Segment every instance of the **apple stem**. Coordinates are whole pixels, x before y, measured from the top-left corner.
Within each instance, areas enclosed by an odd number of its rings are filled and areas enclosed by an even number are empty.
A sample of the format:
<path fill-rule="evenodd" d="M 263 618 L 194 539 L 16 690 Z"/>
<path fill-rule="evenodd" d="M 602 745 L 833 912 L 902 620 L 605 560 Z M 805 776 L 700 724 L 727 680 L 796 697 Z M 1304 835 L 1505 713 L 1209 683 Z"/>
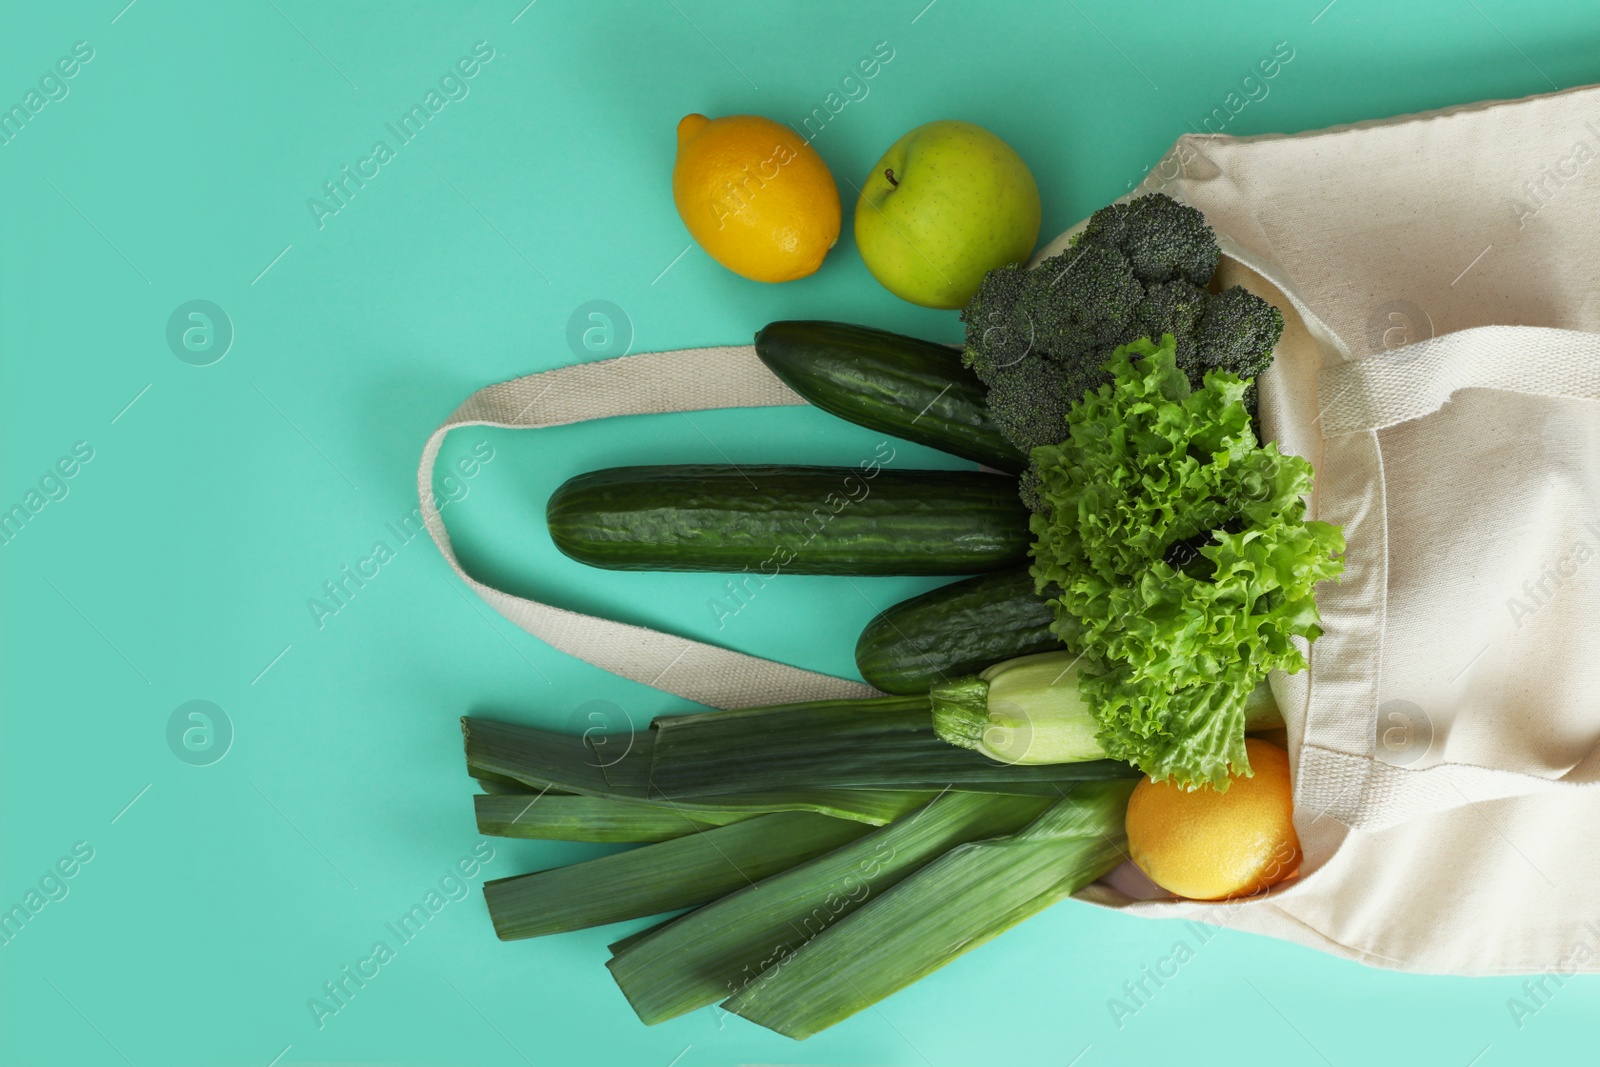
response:
<path fill-rule="evenodd" d="M 892 169 L 886 169 L 884 173 L 886 178 L 893 186 L 898 187 L 899 182 L 898 182 L 893 173 Z"/>

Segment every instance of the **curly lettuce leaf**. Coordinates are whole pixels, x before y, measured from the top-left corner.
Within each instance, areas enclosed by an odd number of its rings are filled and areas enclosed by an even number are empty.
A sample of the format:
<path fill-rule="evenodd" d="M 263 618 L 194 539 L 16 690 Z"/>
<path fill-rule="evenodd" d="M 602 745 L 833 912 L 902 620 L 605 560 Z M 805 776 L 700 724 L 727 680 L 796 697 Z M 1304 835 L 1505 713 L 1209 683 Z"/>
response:
<path fill-rule="evenodd" d="M 1107 366 L 1114 380 L 1072 406 L 1067 441 L 1031 454 L 1040 482 L 1041 509 L 1032 517 L 1034 576 L 1039 592 L 1055 591 L 1056 631 L 1081 653 L 1080 688 L 1100 723 L 1098 738 L 1111 756 L 1132 762 L 1153 778 L 1226 789 L 1230 773 L 1250 773 L 1244 745 L 1244 699 L 1272 669 L 1297 672 L 1307 665 L 1293 638 L 1313 640 L 1322 633 L 1313 595 L 1316 584 L 1340 574 L 1344 539 L 1338 527 L 1304 518 L 1312 474 L 1310 463 L 1257 441 L 1242 399 L 1251 382 L 1222 371 L 1210 372 L 1197 390 L 1176 367 L 1172 336 L 1157 345 L 1145 339 L 1117 349 Z"/>

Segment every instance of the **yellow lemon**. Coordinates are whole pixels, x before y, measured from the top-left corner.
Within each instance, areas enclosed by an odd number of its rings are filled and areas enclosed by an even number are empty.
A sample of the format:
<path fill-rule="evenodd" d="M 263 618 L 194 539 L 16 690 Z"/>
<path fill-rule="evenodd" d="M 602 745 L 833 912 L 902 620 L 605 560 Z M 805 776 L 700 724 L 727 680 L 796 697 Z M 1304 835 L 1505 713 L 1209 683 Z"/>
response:
<path fill-rule="evenodd" d="M 1288 755 L 1281 747 L 1250 737 L 1244 744 L 1253 775 L 1233 777 L 1226 792 L 1217 792 L 1208 785 L 1189 792 L 1167 781 L 1142 780 L 1134 790 L 1127 807 L 1126 822 L 1131 859 L 1154 883 L 1180 896 L 1202 900 L 1217 900 L 1257 893 L 1296 874 L 1302 856 L 1292 820 L 1292 799 Z"/>
<path fill-rule="evenodd" d="M 673 197 L 679 213 L 694 240 L 720 264 L 745 277 L 764 282 L 788 281 L 813 274 L 840 235 L 841 207 L 837 187 L 823 160 L 804 138 L 788 127 L 760 116 L 731 116 L 713 120 L 695 113 L 681 119 L 677 129 L 678 146 L 673 175 Z"/>

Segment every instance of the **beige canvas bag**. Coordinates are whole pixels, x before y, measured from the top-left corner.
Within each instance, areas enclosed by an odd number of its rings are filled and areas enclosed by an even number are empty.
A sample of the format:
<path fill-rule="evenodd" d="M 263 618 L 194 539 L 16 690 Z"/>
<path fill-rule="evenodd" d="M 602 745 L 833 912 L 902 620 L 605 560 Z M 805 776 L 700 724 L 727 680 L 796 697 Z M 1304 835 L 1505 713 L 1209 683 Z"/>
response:
<path fill-rule="evenodd" d="M 1315 516 L 1343 526 L 1349 545 L 1344 580 L 1318 590 L 1326 633 L 1311 650 L 1309 672 L 1272 678 L 1288 727 L 1303 862 L 1297 879 L 1255 899 L 1216 904 L 1154 900 L 1127 867 L 1079 897 L 1142 916 L 1192 919 L 1286 939 L 1371 965 L 1462 974 L 1600 971 L 1600 659 L 1600 161 L 1600 87 L 1287 136 L 1182 138 L 1145 183 L 1201 208 L 1223 239 L 1225 279 L 1248 285 L 1286 310 L 1287 330 L 1261 388 L 1264 433 L 1316 465 Z M 510 621 L 558 648 L 620 675 L 720 708 L 871 693 L 864 685 L 511 596 L 472 580 L 457 563 L 431 491 L 432 467 L 445 432 L 462 425 L 540 428 L 613 415 L 804 403 L 764 369 L 748 346 L 643 355 L 556 370 L 485 388 L 468 400 L 428 440 L 418 478 L 423 510 L 435 542 L 463 580 Z"/>

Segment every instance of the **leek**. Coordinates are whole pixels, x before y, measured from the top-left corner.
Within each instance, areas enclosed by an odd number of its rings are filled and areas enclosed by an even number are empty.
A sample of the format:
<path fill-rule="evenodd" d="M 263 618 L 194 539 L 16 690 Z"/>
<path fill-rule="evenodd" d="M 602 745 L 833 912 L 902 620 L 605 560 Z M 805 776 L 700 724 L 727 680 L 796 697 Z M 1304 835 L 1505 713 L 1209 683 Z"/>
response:
<path fill-rule="evenodd" d="M 564 867 L 485 882 L 482 890 L 498 938 L 509 940 L 553 934 L 657 914 L 704 903 L 855 840 L 873 829 L 866 824 L 804 812 L 777 812 Z"/>
<path fill-rule="evenodd" d="M 919 811 L 832 852 L 747 887 L 703 907 L 616 951 L 607 967 L 639 1017 L 646 1024 L 657 1023 L 717 1002 L 761 974 L 770 962 L 789 956 L 833 923 L 952 848 L 972 840 L 1013 832 L 1033 819 L 1052 803 L 1047 798 L 946 792 Z"/>
<path fill-rule="evenodd" d="M 659 791 L 646 798 L 655 734 L 645 734 L 629 745 L 595 744 L 592 737 L 565 734 L 529 727 L 467 717 L 463 722 L 468 768 L 489 793 L 502 794 L 514 789 L 524 797 L 531 793 L 543 796 L 576 795 L 686 810 L 699 819 L 691 809 L 752 814 L 785 811 L 809 811 L 879 826 L 925 804 L 940 787 L 918 790 L 851 790 L 804 785 L 775 791 L 766 788 L 711 797 Z M 564 832 L 548 834 L 537 831 L 544 816 L 530 808 L 522 832 L 482 831 L 499 835 L 567 840 L 657 840 L 652 837 L 625 838 L 573 837 Z M 606 764 L 597 758 L 598 751 L 625 750 L 627 755 Z M 503 807 L 489 806 L 492 819 L 513 807 L 508 799 Z M 599 813 L 626 809 L 594 805 L 590 810 Z M 699 821 L 720 825 L 734 820 L 705 818 Z M 582 805 L 554 805 L 551 813 L 563 807 L 584 811 Z"/>
<path fill-rule="evenodd" d="M 683 916 L 674 916 L 660 922 L 645 927 L 615 942 L 610 943 L 607 947 L 609 954 L 614 957 L 633 945 L 659 932 Z M 692 911 L 685 914 L 693 914 Z"/>
<path fill-rule="evenodd" d="M 644 799 L 643 785 L 612 786 L 583 737 L 535 728 L 469 717 L 461 719 L 468 772 L 480 781 L 517 782 L 537 793 L 545 791 L 624 799 Z"/>
<path fill-rule="evenodd" d="M 713 811 L 645 802 L 571 795 L 475 795 L 474 800 L 478 829 L 481 834 L 506 837 L 586 842 L 656 842 L 751 818 L 760 813 L 725 809 Z"/>
<path fill-rule="evenodd" d="M 929 699 L 925 696 L 826 701 L 656 718 L 650 781 L 652 795 L 707 797 L 720 794 L 796 788 L 911 789 L 1065 783 L 1080 780 L 1136 776 L 1136 770 L 1118 761 L 1097 761 L 1045 767 L 1017 767 L 943 743 L 935 731 Z M 1065 787 L 1046 790 L 1058 797 Z"/>
<path fill-rule="evenodd" d="M 1124 812 L 1133 782 L 1084 782 L 1021 831 L 1010 836 L 958 846 L 828 928 L 743 987 L 723 1005 L 735 1014 L 793 1038 L 802 1039 L 869 1007 L 1109 872 L 1124 859 Z"/>

